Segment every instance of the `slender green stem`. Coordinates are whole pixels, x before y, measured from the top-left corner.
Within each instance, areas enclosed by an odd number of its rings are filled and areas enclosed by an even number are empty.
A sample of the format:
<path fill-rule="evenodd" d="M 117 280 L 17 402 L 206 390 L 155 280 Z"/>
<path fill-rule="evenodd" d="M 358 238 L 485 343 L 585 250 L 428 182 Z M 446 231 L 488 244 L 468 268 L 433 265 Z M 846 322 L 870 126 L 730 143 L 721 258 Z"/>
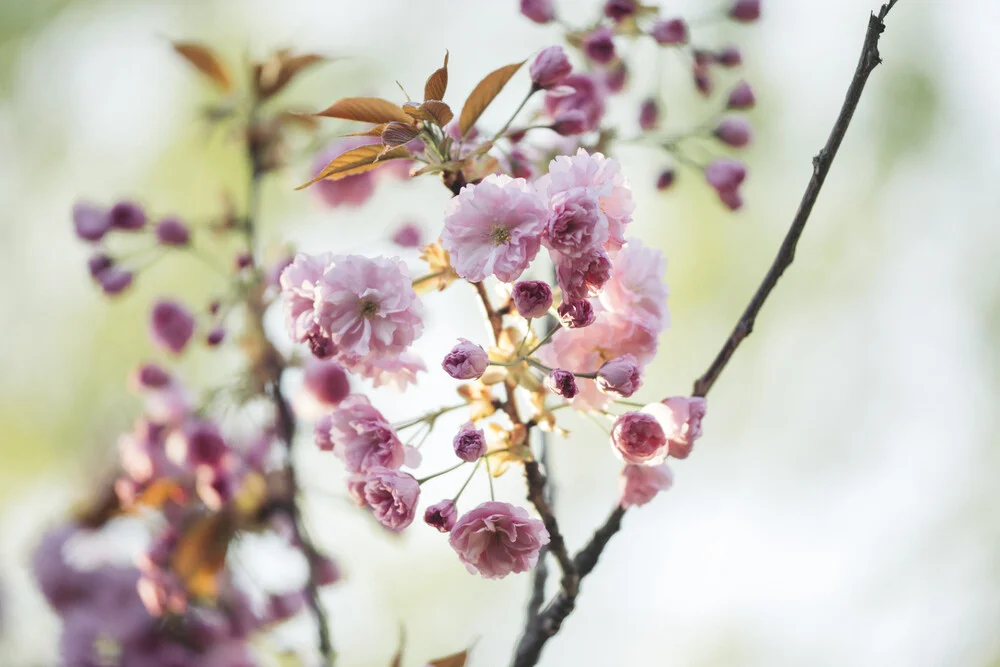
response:
<path fill-rule="evenodd" d="M 526 329 L 524 336 L 521 340 L 517 349 L 517 353 L 518 357 L 521 357 L 524 346 L 525 343 L 532 332 L 532 318 L 527 318 Z"/>
<path fill-rule="evenodd" d="M 455 465 L 444 470 L 419 479 L 416 481 L 421 485 L 425 482 L 453 471 L 465 465 L 466 461 L 462 461 Z"/>
<path fill-rule="evenodd" d="M 466 406 L 466 403 L 448 406 L 422 416 L 394 426 L 397 432 L 424 422 L 432 422 L 441 416 L 450 412 Z"/>
<path fill-rule="evenodd" d="M 550 329 L 545 335 L 525 356 L 531 356 L 539 349 L 545 344 L 549 341 L 556 331 L 560 330 L 560 326 L 555 326 Z"/>
<path fill-rule="evenodd" d="M 442 275 L 445 271 L 439 271 L 424 275 L 412 281 L 412 287 L 416 287 L 421 284 L 428 281 L 438 277 Z"/>
<path fill-rule="evenodd" d="M 490 467 L 490 463 L 488 458 L 484 457 L 481 460 L 485 461 L 485 466 L 488 478 L 490 494 L 491 501 L 495 501 L 495 497 L 493 480 L 493 476 Z"/>
<path fill-rule="evenodd" d="M 640 408 L 645 407 L 645 404 L 632 401 L 622 400 L 616 400 L 614 404 L 632 407 L 636 407 Z"/>
<path fill-rule="evenodd" d="M 457 501 L 468 485 L 478 469 L 480 465 L 484 459 L 482 458 L 476 461 L 476 463 L 472 471 L 458 492 L 453 499 L 453 502 L 457 502 Z"/>
<path fill-rule="evenodd" d="M 535 88 L 534 84 L 525 97 L 505 124 L 493 137 L 492 142 L 496 142 L 507 130 L 531 97 L 540 88 Z"/>

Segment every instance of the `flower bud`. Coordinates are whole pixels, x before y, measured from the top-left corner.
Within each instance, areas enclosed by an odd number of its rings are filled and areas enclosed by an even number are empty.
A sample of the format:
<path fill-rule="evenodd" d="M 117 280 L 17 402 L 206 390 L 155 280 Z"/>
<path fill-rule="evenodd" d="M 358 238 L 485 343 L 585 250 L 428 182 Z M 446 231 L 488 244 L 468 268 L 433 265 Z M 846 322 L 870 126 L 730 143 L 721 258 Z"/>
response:
<path fill-rule="evenodd" d="M 337 562 L 327 556 L 317 554 L 312 556 L 310 565 L 312 574 L 313 581 L 319 586 L 325 586 L 335 584 L 343 578 L 341 570 Z"/>
<path fill-rule="evenodd" d="M 435 528 L 440 532 L 444 533 L 448 533 L 454 526 L 457 520 L 457 510 L 455 504 L 452 500 L 444 500 L 436 504 L 430 506 L 425 510 L 424 519 L 425 523 Z"/>
<path fill-rule="evenodd" d="M 738 188 L 744 180 L 747 174 L 746 168 L 743 163 L 737 160 L 723 158 L 712 161 L 704 170 L 705 177 L 710 186 L 719 191 Z"/>
<path fill-rule="evenodd" d="M 645 131 L 649 131 L 654 129 L 659 125 L 660 114 L 658 105 L 655 99 L 651 98 L 647 98 L 640 104 L 639 123 L 640 128 Z"/>
<path fill-rule="evenodd" d="M 93 278 L 98 279 L 99 275 L 112 268 L 114 264 L 114 260 L 108 255 L 102 252 L 97 252 L 88 259 L 88 271 Z"/>
<path fill-rule="evenodd" d="M 597 383 L 600 390 L 607 394 L 623 398 L 630 397 L 641 385 L 641 374 L 638 363 L 634 355 L 627 354 L 611 360 L 603 364 L 597 373 Z"/>
<path fill-rule="evenodd" d="M 662 461 L 667 455 L 667 440 L 663 428 L 654 416 L 641 412 L 630 412 L 619 416 L 612 427 L 611 442 L 617 452 L 626 462 L 636 464 L 657 463 Z"/>
<path fill-rule="evenodd" d="M 723 119 L 714 130 L 714 134 L 719 140 L 728 145 L 737 148 L 741 148 L 745 147 L 750 143 L 752 134 L 749 123 L 744 118 L 737 116 L 730 116 Z"/>
<path fill-rule="evenodd" d="M 523 15 L 536 23 L 543 24 L 550 22 L 555 18 L 555 14 L 552 0 L 521 0 L 520 5 L 520 10 Z"/>
<path fill-rule="evenodd" d="M 516 282 L 512 293 L 514 304 L 519 314 L 525 318 L 537 318 L 546 315 L 553 302 L 552 291 L 548 284 L 543 281 L 530 280 Z"/>
<path fill-rule="evenodd" d="M 223 327 L 219 326 L 212 328 L 206 336 L 206 344 L 213 347 L 217 346 L 222 343 L 225 337 L 226 331 Z"/>
<path fill-rule="evenodd" d="M 549 373 L 544 382 L 545 387 L 555 394 L 567 399 L 571 399 L 575 397 L 579 391 L 574 374 L 568 371 L 560 369 L 556 369 Z"/>
<path fill-rule="evenodd" d="M 755 104 L 755 96 L 751 87 L 746 81 L 740 81 L 731 91 L 728 98 L 727 105 L 728 109 L 740 110 L 752 108 Z"/>
<path fill-rule="evenodd" d="M 111 225 L 109 216 L 105 210 L 87 202 L 77 202 L 73 205 L 72 216 L 75 233 L 80 239 L 91 242 L 100 241 L 109 230 Z"/>
<path fill-rule="evenodd" d="M 146 363 L 138 367 L 134 373 L 134 380 L 140 387 L 149 389 L 162 388 L 169 384 L 171 380 L 170 374 L 161 367 L 152 363 Z"/>
<path fill-rule="evenodd" d="M 669 490 L 673 483 L 673 474 L 670 468 L 665 464 L 651 466 L 639 465 L 626 465 L 621 474 L 619 504 L 624 509 L 645 504 L 651 501 L 659 492 Z"/>
<path fill-rule="evenodd" d="M 130 271 L 118 268 L 113 266 L 97 275 L 96 278 L 103 292 L 107 295 L 116 295 L 127 289 L 132 283 L 135 275 Z"/>
<path fill-rule="evenodd" d="M 711 95 L 714 88 L 713 81 L 708 67 L 703 65 L 695 64 L 692 71 L 693 79 L 696 88 L 701 95 L 707 97 Z"/>
<path fill-rule="evenodd" d="M 604 6 L 604 15 L 616 22 L 620 22 L 626 18 L 633 15 L 638 11 L 636 0 L 607 0 Z"/>
<path fill-rule="evenodd" d="M 453 445 L 456 456 L 461 459 L 468 462 L 473 462 L 477 460 L 485 454 L 487 449 L 487 445 L 484 433 L 482 429 L 476 429 L 474 423 L 470 421 L 461 426 L 457 434 L 453 440 Z"/>
<path fill-rule="evenodd" d="M 673 169 L 668 168 L 661 171 L 656 182 L 656 188 L 661 191 L 669 189 L 675 181 L 675 173 Z"/>
<path fill-rule="evenodd" d="M 723 67 L 730 68 L 736 67 L 742 64 L 742 55 L 738 48 L 734 46 L 730 46 L 724 48 L 715 54 L 714 61 Z"/>
<path fill-rule="evenodd" d="M 329 359 L 335 354 L 337 350 L 336 346 L 331 339 L 321 332 L 316 331 L 309 334 L 305 340 L 313 356 L 318 359 L 323 360 Z"/>
<path fill-rule="evenodd" d="M 759 19 L 761 10 L 760 5 L 760 0 L 735 0 L 732 5 L 729 11 L 729 15 L 732 19 L 743 22 L 752 22 Z"/>
<path fill-rule="evenodd" d="M 453 378 L 463 380 L 475 379 L 482 376 L 489 364 L 487 353 L 479 346 L 461 337 L 459 341 L 445 357 L 442 362 L 443 369 Z"/>
<path fill-rule="evenodd" d="M 142 229 L 146 223 L 146 215 L 142 208 L 133 202 L 123 201 L 114 205 L 108 213 L 110 225 L 110 227 L 120 230 L 131 231 Z"/>
<path fill-rule="evenodd" d="M 553 124 L 549 127 L 561 136 L 571 136 L 583 133 L 587 128 L 587 120 L 584 112 L 576 109 L 571 109 L 560 113 L 555 118 Z"/>
<path fill-rule="evenodd" d="M 336 406 L 350 394 L 350 383 L 346 372 L 340 365 L 334 362 L 324 362 L 316 360 L 309 360 L 306 364 L 304 376 L 304 388 L 321 403 L 330 406 Z"/>
<path fill-rule="evenodd" d="M 396 230 L 392 237 L 392 241 L 399 246 L 406 248 L 415 248 L 420 246 L 422 241 L 422 234 L 420 229 L 415 223 L 405 223 Z"/>
<path fill-rule="evenodd" d="M 686 43 L 689 38 L 689 32 L 687 24 L 684 20 L 679 18 L 668 20 L 658 20 L 653 26 L 650 33 L 656 42 L 661 45 L 677 45 Z"/>
<path fill-rule="evenodd" d="M 588 326 L 594 322 L 596 318 L 592 305 L 587 299 L 573 299 L 575 300 L 565 301 L 558 307 L 558 313 L 561 323 L 568 328 L 580 328 Z"/>
<path fill-rule="evenodd" d="M 171 300 L 159 300 L 154 306 L 151 313 L 150 327 L 151 337 L 155 343 L 166 350 L 175 354 L 182 352 L 194 332 L 195 322 L 194 318 L 182 304 Z"/>
<path fill-rule="evenodd" d="M 190 233 L 188 228 L 178 218 L 167 218 L 160 221 L 155 228 L 155 234 L 158 241 L 163 245 L 178 246 L 184 246 L 188 244 L 190 239 Z"/>
<path fill-rule="evenodd" d="M 584 37 L 582 43 L 582 47 L 584 52 L 589 59 L 600 64 L 608 64 L 615 60 L 616 56 L 612 30 L 606 26 L 601 26 Z"/>
<path fill-rule="evenodd" d="M 605 85 L 610 92 L 615 93 L 621 92 L 627 84 L 629 71 L 624 61 L 620 61 L 607 71 L 604 81 Z"/>
<path fill-rule="evenodd" d="M 539 89 L 549 89 L 559 84 L 572 71 L 572 67 L 562 47 L 557 45 L 545 48 L 535 58 L 530 67 L 530 76 L 535 87 Z"/>
<path fill-rule="evenodd" d="M 185 427 L 182 438 L 178 441 L 182 447 L 180 452 L 176 452 L 172 458 L 180 458 L 193 468 L 202 465 L 213 467 L 218 466 L 229 449 L 217 426 L 209 421 L 202 420 L 191 422 Z"/>
<path fill-rule="evenodd" d="M 238 252 L 234 259 L 234 263 L 237 270 L 241 271 L 253 266 L 254 262 L 253 255 L 248 252 Z"/>

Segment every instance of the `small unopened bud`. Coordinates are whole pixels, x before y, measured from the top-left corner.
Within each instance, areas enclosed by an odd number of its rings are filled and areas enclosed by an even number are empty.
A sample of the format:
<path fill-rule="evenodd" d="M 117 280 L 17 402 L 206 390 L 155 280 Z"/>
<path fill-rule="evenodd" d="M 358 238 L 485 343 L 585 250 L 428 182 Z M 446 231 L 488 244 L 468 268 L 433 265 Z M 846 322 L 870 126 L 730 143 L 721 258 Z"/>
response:
<path fill-rule="evenodd" d="M 575 299 L 577 300 L 564 301 L 558 308 L 559 318 L 562 324 L 568 328 L 580 328 L 588 326 L 594 322 L 596 318 L 592 305 L 587 299 Z"/>
<path fill-rule="evenodd" d="M 155 234 L 157 239 L 161 244 L 173 246 L 184 246 L 188 244 L 190 239 L 190 233 L 188 228 L 178 218 L 167 218 L 160 221 L 155 228 Z"/>
<path fill-rule="evenodd" d="M 706 97 L 710 96 L 714 87 L 710 72 L 708 67 L 696 64 L 692 71 L 694 83 L 696 88 L 700 94 Z"/>
<path fill-rule="evenodd" d="M 457 510 L 455 504 L 452 500 L 445 500 L 428 507 L 425 512 L 424 517 L 424 522 L 443 533 L 447 533 L 453 528 L 457 520 Z"/>
<path fill-rule="evenodd" d="M 612 29 L 607 26 L 601 26 L 584 37 L 582 44 L 584 52 L 590 60 L 600 64 L 608 64 L 615 60 L 616 55 Z"/>
<path fill-rule="evenodd" d="M 88 259 L 88 271 L 93 278 L 98 279 L 100 274 L 112 268 L 114 261 L 110 256 L 102 252 L 97 252 Z"/>
<path fill-rule="evenodd" d="M 545 387 L 554 393 L 567 399 L 571 399 L 575 397 L 579 391 L 574 374 L 572 372 L 560 369 L 556 369 L 549 373 L 544 382 Z"/>
<path fill-rule="evenodd" d="M 597 373 L 597 383 L 600 390 L 607 394 L 623 398 L 630 397 L 641 385 L 641 373 L 636 359 L 631 353 L 611 360 L 603 364 Z"/>
<path fill-rule="evenodd" d="M 550 128 L 562 136 L 570 136 L 580 134 L 586 131 L 587 123 L 586 115 L 583 111 L 575 109 L 571 109 L 558 114 Z"/>
<path fill-rule="evenodd" d="M 339 364 L 332 362 L 309 361 L 306 365 L 304 377 L 304 386 L 307 391 L 320 402 L 326 405 L 333 406 L 337 405 L 350 394 L 350 382 L 346 372 Z"/>
<path fill-rule="evenodd" d="M 746 146 L 750 143 L 752 134 L 750 126 L 746 119 L 736 116 L 732 116 L 723 119 L 716 128 L 713 133 L 719 140 L 728 145 L 737 148 L 742 148 Z"/>
<path fill-rule="evenodd" d="M 635 0 L 607 0 L 604 6 L 604 15 L 616 22 L 620 22 L 626 18 L 635 14 L 638 8 Z"/>
<path fill-rule="evenodd" d="M 239 252 L 234 259 L 234 263 L 238 270 L 244 270 L 252 266 L 254 262 L 252 254 L 248 252 Z"/>
<path fill-rule="evenodd" d="M 553 302 L 552 291 L 548 284 L 542 281 L 530 280 L 516 283 L 512 292 L 513 301 L 518 312 L 523 318 L 537 318 L 546 315 Z"/>
<path fill-rule="evenodd" d="M 108 214 L 111 227 L 119 230 L 132 231 L 138 230 L 144 227 L 146 223 L 146 215 L 142 208 L 133 202 L 123 201 L 114 205 Z"/>
<path fill-rule="evenodd" d="M 677 45 L 686 43 L 689 38 L 689 33 L 687 24 L 682 18 L 667 20 L 658 20 L 653 26 L 650 33 L 656 42 L 661 45 Z"/>
<path fill-rule="evenodd" d="M 521 0 L 520 5 L 520 9 L 522 14 L 536 23 L 543 24 L 550 22 L 555 18 L 555 14 L 552 0 Z"/>
<path fill-rule="evenodd" d="M 206 335 L 206 344 L 213 347 L 222 343 L 225 337 L 226 332 L 224 328 L 220 327 L 215 327 Z"/>
<path fill-rule="evenodd" d="M 625 87 L 628 80 L 628 69 L 624 61 L 620 61 L 607 71 L 605 78 L 605 84 L 608 90 L 613 93 L 620 93 Z"/>
<path fill-rule="evenodd" d="M 415 223 L 405 223 L 396 230 L 392 237 L 392 241 L 399 246 L 407 248 L 415 248 L 421 245 L 422 235 L 420 228 Z"/>
<path fill-rule="evenodd" d="M 530 67 L 530 76 L 535 87 L 539 89 L 548 89 L 557 85 L 571 73 L 572 67 L 562 47 L 557 45 L 545 48 L 535 58 Z"/>
<path fill-rule="evenodd" d="M 337 348 L 330 338 L 319 332 L 315 332 L 308 335 L 306 341 L 311 352 L 314 357 L 321 360 L 328 359 L 333 356 Z"/>
<path fill-rule="evenodd" d="M 456 456 L 461 459 L 467 462 L 475 462 L 487 452 L 487 445 L 484 432 L 480 429 L 476 429 L 472 421 L 466 423 L 462 426 L 453 440 L 453 445 Z"/>
<path fill-rule="evenodd" d="M 72 214 L 74 228 L 76 235 L 83 240 L 91 242 L 100 241 L 109 230 L 111 225 L 108 213 L 101 208 L 87 202 L 78 202 L 73 205 Z"/>
<path fill-rule="evenodd" d="M 480 378 L 486 370 L 489 364 L 487 353 L 479 346 L 461 337 L 458 344 L 443 358 L 442 365 L 447 374 L 456 379 L 465 380 Z"/>
<path fill-rule="evenodd" d="M 675 173 L 673 169 L 667 168 L 660 172 L 656 182 L 656 189 L 663 191 L 668 189 L 675 183 Z"/>
<path fill-rule="evenodd" d="M 169 300 L 157 301 L 152 310 L 150 321 L 150 333 L 153 340 L 156 344 L 168 351 L 175 354 L 182 352 L 194 332 L 195 322 L 194 318 L 183 305 L 175 301 Z"/>
<path fill-rule="evenodd" d="M 760 0 L 735 0 L 732 5 L 729 11 L 729 16 L 735 20 L 745 22 L 751 22 L 759 19 L 761 10 L 761 4 Z"/>
<path fill-rule="evenodd" d="M 742 58 L 740 50 L 732 45 L 724 48 L 717 53 L 714 58 L 715 62 L 724 67 L 729 68 L 737 67 L 742 64 Z"/>
<path fill-rule="evenodd" d="M 132 283 L 135 275 L 130 271 L 115 267 L 111 267 L 97 275 L 96 278 L 102 290 L 105 294 L 110 296 L 119 294 L 128 288 Z"/>
<path fill-rule="evenodd" d="M 732 90 L 729 95 L 726 108 L 736 110 L 743 110 L 751 108 L 755 105 L 755 96 L 751 87 L 746 81 L 740 81 Z"/>
<path fill-rule="evenodd" d="M 659 125 L 660 115 L 659 107 L 655 99 L 651 98 L 647 98 L 640 104 L 639 123 L 640 127 L 645 131 L 649 131 L 654 129 Z"/>

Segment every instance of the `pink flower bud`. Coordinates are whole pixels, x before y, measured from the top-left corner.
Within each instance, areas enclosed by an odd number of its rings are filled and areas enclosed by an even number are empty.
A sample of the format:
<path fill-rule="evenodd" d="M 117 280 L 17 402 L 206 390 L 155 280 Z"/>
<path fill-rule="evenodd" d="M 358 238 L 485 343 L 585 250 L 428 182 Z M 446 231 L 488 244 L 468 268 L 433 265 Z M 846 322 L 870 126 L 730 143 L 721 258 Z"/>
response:
<path fill-rule="evenodd" d="M 725 206 L 731 210 L 735 211 L 741 208 L 743 204 L 743 199 L 741 193 L 737 190 L 725 190 L 718 193 L 721 201 Z"/>
<path fill-rule="evenodd" d="M 125 231 L 133 231 L 141 229 L 146 225 L 146 215 L 142 208 L 133 202 L 123 201 L 114 205 L 109 212 L 109 221 L 112 228 Z"/>
<path fill-rule="evenodd" d="M 515 306 L 519 314 L 525 318 L 538 318 L 543 316 L 547 313 L 553 302 L 552 291 L 548 284 L 543 281 L 532 280 L 528 281 L 521 281 L 515 284 L 512 294 Z"/>
<path fill-rule="evenodd" d="M 166 387 L 171 381 L 171 375 L 161 367 L 152 363 L 146 363 L 138 367 L 135 371 L 133 376 L 136 384 L 140 387 L 150 389 Z"/>
<path fill-rule="evenodd" d="M 653 130 L 658 126 L 660 118 L 660 114 L 658 105 L 655 99 L 651 98 L 647 98 L 640 104 L 639 125 L 642 130 L 647 131 Z"/>
<path fill-rule="evenodd" d="M 239 252 L 234 259 L 234 263 L 237 270 L 241 271 L 253 266 L 254 262 L 252 254 L 245 252 Z"/>
<path fill-rule="evenodd" d="M 619 93 L 624 89 L 627 83 L 629 71 L 624 61 L 619 61 L 606 72 L 604 83 L 608 90 L 613 93 Z"/>
<path fill-rule="evenodd" d="M 584 37 L 582 43 L 582 48 L 587 57 L 597 63 L 602 64 L 608 64 L 615 60 L 616 56 L 613 38 L 613 31 L 607 26 L 601 26 Z"/>
<path fill-rule="evenodd" d="M 559 318 L 562 324 L 568 328 L 581 328 L 591 325 L 596 319 L 592 304 L 587 299 L 573 299 L 575 300 L 565 301 L 558 307 Z"/>
<path fill-rule="evenodd" d="M 723 119 L 718 125 L 714 131 L 715 136 L 724 143 L 735 148 L 742 148 L 750 144 L 752 132 L 749 124 L 744 118 L 737 116 L 730 116 Z"/>
<path fill-rule="evenodd" d="M 619 416 L 612 427 L 611 442 L 615 449 L 626 462 L 636 464 L 657 463 L 662 461 L 668 453 L 667 440 L 663 428 L 654 416 L 643 412 L 630 412 Z"/>
<path fill-rule="evenodd" d="M 520 5 L 521 13 L 528 18 L 536 23 L 543 24 L 550 22 L 555 18 L 555 14 L 552 0 L 521 0 Z"/>
<path fill-rule="evenodd" d="M 398 228 L 394 233 L 392 237 L 392 241 L 399 246 L 406 248 L 415 248 L 420 246 L 422 242 L 422 233 L 420 228 L 414 223 L 406 223 Z"/>
<path fill-rule="evenodd" d="M 337 350 L 336 346 L 330 338 L 318 331 L 308 334 L 306 341 L 311 353 L 316 359 L 325 360 L 330 358 L 335 354 Z"/>
<path fill-rule="evenodd" d="M 738 48 L 732 46 L 724 48 L 715 54 L 714 61 L 724 67 L 729 68 L 737 67 L 742 64 L 742 55 Z"/>
<path fill-rule="evenodd" d="M 656 182 L 656 188 L 661 191 L 669 189 L 675 183 L 675 173 L 673 169 L 668 168 L 661 171 Z"/>
<path fill-rule="evenodd" d="M 604 6 L 604 15 L 616 22 L 620 22 L 626 18 L 633 15 L 638 11 L 636 0 L 607 0 Z"/>
<path fill-rule="evenodd" d="M 99 252 L 91 256 L 88 260 L 88 271 L 93 278 L 97 279 L 100 274 L 112 268 L 114 264 L 113 260 L 107 253 Z"/>
<path fill-rule="evenodd" d="M 188 244 L 190 239 L 190 233 L 188 228 L 178 218 L 167 218 L 160 221 L 155 228 L 155 234 L 158 241 L 163 245 L 178 246 L 184 246 Z"/>
<path fill-rule="evenodd" d="M 221 307 L 221 301 L 216 299 L 209 303 L 208 310 L 209 314 L 213 315 L 213 316 L 217 315 L 220 311 Z"/>
<path fill-rule="evenodd" d="M 348 483 L 351 494 L 360 502 L 371 509 L 376 519 L 386 528 L 398 532 L 410 525 L 414 519 L 420 491 L 418 481 L 410 474 L 382 467 L 370 468 L 367 474 L 352 476 Z"/>
<path fill-rule="evenodd" d="M 670 468 L 665 464 L 647 466 L 643 465 L 627 465 L 622 471 L 620 481 L 620 493 L 619 504 L 624 509 L 644 505 L 652 500 L 659 492 L 669 490 L 673 483 L 673 474 Z"/>
<path fill-rule="evenodd" d="M 191 421 L 185 428 L 182 439 L 178 440 L 181 446 L 181 450 L 174 453 L 175 457 L 183 460 L 192 467 L 203 465 L 215 468 L 219 465 L 229 448 L 215 424 L 204 420 Z"/>
<path fill-rule="evenodd" d="M 110 296 L 119 294 L 128 288 L 132 283 L 135 275 L 130 271 L 118 268 L 113 266 L 97 275 L 96 278 L 102 290 L 105 294 Z"/>
<path fill-rule="evenodd" d="M 446 533 L 450 532 L 457 520 L 457 510 L 455 504 L 452 500 L 444 500 L 436 504 L 430 506 L 425 510 L 424 519 L 425 523 L 437 529 L 439 532 Z"/>
<path fill-rule="evenodd" d="M 694 83 L 696 88 L 700 94 L 706 97 L 710 96 L 714 88 L 713 81 L 708 67 L 703 65 L 695 64 L 692 71 Z"/>
<path fill-rule="evenodd" d="M 327 362 L 316 360 L 308 360 L 306 364 L 304 376 L 304 388 L 323 405 L 336 406 L 350 394 L 350 383 L 346 372 L 340 365 L 334 362 Z"/>
<path fill-rule="evenodd" d="M 542 521 L 530 517 L 525 509 L 505 503 L 491 501 L 482 504 L 460 517 L 451 531 L 449 542 L 469 571 L 487 578 L 501 578 L 513 573 L 529 571 L 536 565 L 540 549 L 549 542 L 550 537 Z"/>
<path fill-rule="evenodd" d="M 457 434 L 453 440 L 453 445 L 456 456 L 461 459 L 468 462 L 473 462 L 479 459 L 486 453 L 487 447 L 484 432 L 480 429 L 476 429 L 474 423 L 470 421 L 462 425 Z"/>
<path fill-rule="evenodd" d="M 579 391 L 574 374 L 568 371 L 560 369 L 556 369 L 549 373 L 544 382 L 545 387 L 555 394 L 567 399 L 571 399 L 575 397 Z"/>
<path fill-rule="evenodd" d="M 584 112 L 580 110 L 572 109 L 559 113 L 550 128 L 561 136 L 571 136 L 580 134 L 587 130 L 587 121 Z"/>
<path fill-rule="evenodd" d="M 755 96 L 751 87 L 746 81 L 740 81 L 731 91 L 728 98 L 727 105 L 728 109 L 740 110 L 752 108 L 755 104 Z"/>
<path fill-rule="evenodd" d="M 271 623 L 274 623 L 290 619 L 304 609 L 306 604 L 306 597 L 302 591 L 295 591 L 290 593 L 278 594 L 273 594 L 269 596 L 264 616 L 265 620 Z"/>
<path fill-rule="evenodd" d="M 222 343 L 225 338 L 226 330 L 220 326 L 212 328 L 206 336 L 206 344 L 213 347 L 217 346 Z"/>
<path fill-rule="evenodd" d="M 111 225 L 109 216 L 105 210 L 87 202 L 78 202 L 73 205 L 72 214 L 75 233 L 82 240 L 93 242 L 100 241 L 109 230 Z"/>
<path fill-rule="evenodd" d="M 156 344 L 168 351 L 175 354 L 182 352 L 194 332 L 195 322 L 194 318 L 184 306 L 177 302 L 170 300 L 160 300 L 154 305 L 151 315 L 151 337 Z"/>
<path fill-rule="evenodd" d="M 312 556 L 310 565 L 313 579 L 318 586 L 325 586 L 334 584 L 340 581 L 344 577 L 337 562 L 327 556 L 317 554 Z"/>
<path fill-rule="evenodd" d="M 689 38 L 689 32 L 687 24 L 683 19 L 678 18 L 669 20 L 658 20 L 653 26 L 650 33 L 656 42 L 661 45 L 677 45 L 686 43 Z"/>
<path fill-rule="evenodd" d="M 638 363 L 634 355 L 627 354 L 611 360 L 603 364 L 597 373 L 597 383 L 600 390 L 609 395 L 625 398 L 630 397 L 641 385 L 641 374 Z"/>
<path fill-rule="evenodd" d="M 736 210 L 742 206 L 742 199 L 737 190 L 747 175 L 746 168 L 740 161 L 722 158 L 714 161 L 705 168 L 704 173 L 706 180 L 717 192 L 722 202 L 732 210 Z"/>
<path fill-rule="evenodd" d="M 729 11 L 729 15 L 732 19 L 743 22 L 752 22 L 758 19 L 761 11 L 760 4 L 760 0 L 735 0 L 732 5 Z"/>
<path fill-rule="evenodd" d="M 463 380 L 475 379 L 482 376 L 489 364 L 487 353 L 479 346 L 461 337 L 459 341 L 445 357 L 442 362 L 443 369 L 453 378 Z"/>
<path fill-rule="evenodd" d="M 530 76 L 535 87 L 539 89 L 549 89 L 561 83 L 572 71 L 572 67 L 562 47 L 557 45 L 545 48 L 535 58 L 530 67 Z"/>

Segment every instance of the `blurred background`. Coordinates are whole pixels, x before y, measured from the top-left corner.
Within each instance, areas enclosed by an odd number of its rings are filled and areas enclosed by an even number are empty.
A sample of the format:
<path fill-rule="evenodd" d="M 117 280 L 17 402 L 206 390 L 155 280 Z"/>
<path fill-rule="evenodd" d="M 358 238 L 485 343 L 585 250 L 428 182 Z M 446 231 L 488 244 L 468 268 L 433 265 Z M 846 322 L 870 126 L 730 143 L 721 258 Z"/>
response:
<path fill-rule="evenodd" d="M 899 0 L 880 46 L 885 64 L 875 72 L 790 269 L 710 397 L 704 437 L 689 460 L 676 463 L 674 489 L 632 513 L 585 585 L 576 611 L 545 650 L 542 665 L 908 665 L 1000 666 L 1000 509 L 997 496 L 1000 303 L 1000 198 L 988 175 L 1000 173 L 1000 78 L 995 76 L 1000 5 L 986 1 Z M 557 27 L 536 25 L 520 17 L 516 1 L 166 0 L 7 0 L 0 4 L 0 582 L 0 665 L 55 665 L 58 622 L 34 587 L 27 563 L 41 532 L 88 494 L 114 461 L 116 438 L 141 407 L 123 386 L 126 373 L 141 359 L 160 359 L 145 337 L 147 299 L 160 293 L 205 300 L 221 279 L 196 260 L 163 261 L 142 274 L 128 297 L 110 302 L 97 293 L 86 274 L 87 249 L 73 237 L 69 209 L 81 197 L 104 203 L 132 196 L 154 213 L 196 220 L 216 213 L 227 190 L 241 193 L 246 170 L 237 147 L 198 117 L 213 91 L 170 50 L 171 38 L 210 43 L 233 62 L 288 46 L 342 57 L 294 82 L 286 99 L 315 111 L 348 94 L 399 95 L 394 80 L 415 91 L 449 49 L 453 107 L 487 71 L 562 40 Z M 660 194 L 652 187 L 665 156 L 637 146 L 618 151 L 638 204 L 631 232 L 666 251 L 673 321 L 640 395 L 648 401 L 686 392 L 717 351 L 774 255 L 852 77 L 873 0 L 766 0 L 759 24 L 695 26 L 700 43 L 739 45 L 758 99 L 745 209 L 728 213 L 696 172 L 680 170 L 674 190 Z M 409 666 L 474 645 L 476 667 L 506 664 L 521 624 L 530 577 L 488 581 L 467 574 L 442 536 L 426 528 L 392 538 L 345 502 L 340 463 L 302 446 L 308 517 L 317 541 L 341 562 L 346 580 L 325 592 L 341 666 L 387 665 L 403 625 Z M 449 193 L 433 178 L 387 183 L 363 208 L 327 210 L 312 193 L 291 190 L 309 175 L 309 154 L 264 188 L 264 239 L 305 249 L 397 253 L 387 238 L 402 221 L 413 220 L 436 236 Z M 618 466 L 603 435 L 585 420 L 569 421 L 573 434 L 552 447 L 560 516 L 572 547 L 582 543 L 615 502 Z M 428 328 L 419 347 L 430 367 L 417 393 L 376 393 L 374 403 L 399 420 L 452 401 L 454 384 L 437 366 L 456 335 L 483 336 L 472 291 L 459 287 L 428 297 Z M 302 563 L 275 545 L 249 538 L 239 551 L 241 576 L 265 585 L 301 575 Z M 668 127 L 703 115 L 679 60 L 664 58 Z M 614 113 L 629 130 L 655 70 L 651 43 L 635 51 L 631 94 L 617 101 Z M 201 351 L 182 362 L 191 384 L 225 383 L 237 355 Z M 446 465 L 454 422 L 443 421 L 424 449 L 428 471 Z M 314 634 L 306 620 L 288 623 L 270 641 L 282 646 L 310 645 Z M 600 3 L 562 0 L 559 12 L 582 25 Z M 499 99 L 484 120 L 499 126 L 521 93 Z M 497 494 L 522 502 L 520 475 L 502 477 Z M 704 15 L 704 2 L 670 2 L 682 17 Z M 453 493 L 448 481 L 424 490 L 426 503 Z M 476 478 L 472 498 L 486 499 L 485 480 Z M 331 138 L 345 129 L 332 120 L 322 130 Z M 416 252 L 401 255 L 418 271 Z"/>

